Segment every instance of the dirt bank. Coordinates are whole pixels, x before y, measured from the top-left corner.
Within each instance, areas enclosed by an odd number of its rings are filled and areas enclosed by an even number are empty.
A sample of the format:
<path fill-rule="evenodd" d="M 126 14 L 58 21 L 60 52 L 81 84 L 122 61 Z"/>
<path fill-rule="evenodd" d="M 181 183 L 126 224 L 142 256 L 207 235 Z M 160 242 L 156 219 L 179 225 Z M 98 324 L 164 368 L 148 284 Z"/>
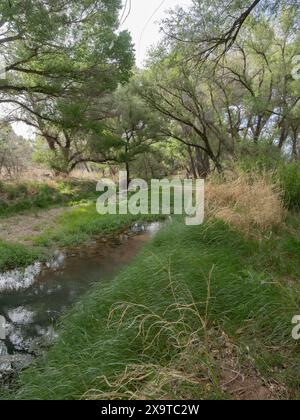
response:
<path fill-rule="evenodd" d="M 57 219 L 62 215 L 71 210 L 68 208 L 54 208 L 49 210 L 43 210 L 28 214 L 23 214 L 2 219 L 0 217 L 0 240 L 3 240 L 7 242 L 13 242 L 26 245 L 31 245 L 33 238 L 38 236 L 46 229 L 55 227 L 57 223 Z"/>

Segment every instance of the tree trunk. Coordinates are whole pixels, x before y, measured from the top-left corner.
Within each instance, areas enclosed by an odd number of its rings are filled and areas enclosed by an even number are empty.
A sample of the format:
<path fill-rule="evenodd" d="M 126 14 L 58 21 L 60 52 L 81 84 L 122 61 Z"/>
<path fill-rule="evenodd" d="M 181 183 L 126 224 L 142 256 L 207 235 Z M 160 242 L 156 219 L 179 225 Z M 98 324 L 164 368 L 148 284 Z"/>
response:
<path fill-rule="evenodd" d="M 209 157 L 207 153 L 197 148 L 196 151 L 196 157 L 197 167 L 198 177 L 201 178 L 207 178 L 211 171 L 210 168 L 210 162 Z"/>
<path fill-rule="evenodd" d="M 130 181 L 130 167 L 129 162 L 126 162 L 126 166 L 127 182 L 127 188 L 129 187 Z"/>
<path fill-rule="evenodd" d="M 288 133 L 287 132 L 286 127 L 284 122 L 282 122 L 281 126 L 281 130 L 280 135 L 279 142 L 278 146 L 281 151 L 286 141 Z"/>
<path fill-rule="evenodd" d="M 292 150 L 294 159 L 297 161 L 300 159 L 300 146 L 298 129 L 296 128 L 292 128 Z"/>
<path fill-rule="evenodd" d="M 192 174 L 195 180 L 198 176 L 197 175 L 196 167 L 193 154 L 193 151 L 191 146 L 188 146 L 188 150 L 190 158 L 190 163 Z"/>

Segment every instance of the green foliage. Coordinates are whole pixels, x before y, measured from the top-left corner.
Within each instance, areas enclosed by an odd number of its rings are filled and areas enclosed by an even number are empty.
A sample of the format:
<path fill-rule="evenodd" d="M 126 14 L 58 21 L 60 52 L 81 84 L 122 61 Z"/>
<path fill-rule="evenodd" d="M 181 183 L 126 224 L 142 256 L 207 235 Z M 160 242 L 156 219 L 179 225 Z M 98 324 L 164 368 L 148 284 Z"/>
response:
<path fill-rule="evenodd" d="M 274 168 L 282 155 L 286 155 L 290 158 L 299 159 L 299 105 L 300 81 L 292 77 L 293 59 L 300 52 L 299 23 L 299 7 L 293 2 L 278 2 L 275 14 L 270 13 L 270 7 L 264 2 L 266 8 L 258 9 L 260 14 L 251 13 L 245 21 L 241 19 L 242 27 L 237 31 L 238 22 L 232 23 L 232 30 L 237 32 L 232 41 L 221 38 L 225 26 L 230 26 L 230 21 L 240 15 L 239 2 L 231 2 L 230 8 L 222 9 L 220 1 L 213 1 L 210 7 L 194 1 L 190 8 L 173 10 L 163 23 L 165 36 L 161 44 L 153 50 L 146 70 L 141 73 L 141 79 L 138 85 L 141 95 L 149 106 L 164 116 L 165 123 L 161 131 L 190 148 L 191 165 L 186 161 L 195 177 L 197 173 L 207 175 L 214 165 L 221 173 L 227 160 L 232 160 L 240 153 L 239 144 L 243 145 L 243 152 L 258 156 L 257 167 Z M 245 148 L 245 144 L 254 143 L 253 148 Z M 193 149 L 201 151 L 195 159 Z M 216 45 L 212 50 L 208 49 L 211 43 Z M 214 60 L 224 55 L 224 60 Z M 229 51 L 224 54 L 224 45 Z M 199 51 L 204 48 L 203 57 Z"/>
<path fill-rule="evenodd" d="M 242 143 L 239 147 L 237 157 L 237 166 L 243 170 L 249 172 L 258 172 L 260 173 L 269 172 L 273 175 L 274 183 L 275 184 L 279 185 L 283 192 L 285 205 L 290 210 L 300 210 L 300 166 L 298 162 L 288 162 L 283 156 L 279 149 L 275 145 L 271 145 L 267 142 L 263 142 L 256 144 L 246 142 L 248 143 Z"/>
<path fill-rule="evenodd" d="M 10 64 L 7 83 L 3 87 L 4 91 L 11 95 L 15 93 L 9 86 L 19 87 L 21 92 L 42 94 L 53 94 L 57 97 L 66 97 L 66 86 L 75 99 L 80 91 L 79 84 L 84 82 L 84 88 L 88 91 L 92 90 L 99 92 L 108 91 L 115 88 L 118 83 L 127 80 L 133 63 L 133 58 L 131 40 L 127 32 L 117 32 L 118 22 L 118 14 L 122 5 L 120 0 L 85 0 L 79 3 L 74 0 L 66 2 L 62 0 L 53 0 L 50 5 L 38 0 L 26 0 L 26 2 L 17 0 L 13 2 L 1 2 L 0 10 L 1 20 L 11 36 L 0 40 L 5 53 L 9 50 Z"/>
<path fill-rule="evenodd" d="M 45 252 L 37 249 L 31 249 L 22 245 L 4 242 L 0 240 L 0 273 L 9 270 L 17 268 L 26 267 L 38 260 L 41 261 L 45 259 Z"/>
<path fill-rule="evenodd" d="M 70 172 L 69 163 L 63 153 L 60 149 L 55 150 L 51 150 L 45 149 L 45 144 L 41 142 L 36 144 L 35 149 L 33 155 L 33 160 L 38 164 L 53 171 L 54 173 L 59 174 L 67 174 Z"/>
<path fill-rule="evenodd" d="M 290 163 L 285 165 L 281 165 L 278 170 L 278 175 L 280 184 L 284 192 L 284 196 L 285 202 L 288 208 L 292 210 L 300 210 L 300 163 Z"/>
<path fill-rule="evenodd" d="M 284 164 L 284 160 L 280 150 L 275 146 L 266 141 L 262 141 L 257 144 L 250 142 L 244 142 L 239 144 L 237 150 L 236 158 L 237 164 L 242 170 L 247 171 L 256 171 L 262 172 L 275 171 L 278 167 L 278 165 Z"/>
<path fill-rule="evenodd" d="M 34 127 L 45 139 L 51 151 L 44 159 L 58 172 L 69 173 L 78 163 L 99 160 L 99 155 L 90 154 L 89 141 L 95 134 L 101 143 L 103 127 L 98 122 L 102 120 L 102 115 L 110 111 L 105 102 L 105 97 L 121 85 L 129 80 L 134 62 L 133 46 L 129 32 L 119 30 L 119 14 L 123 3 L 119 0 L 85 0 L 81 2 L 74 0 L 69 1 L 55 0 L 49 3 L 38 0 L 26 0 L 25 5 L 23 1 L 1 2 L 0 7 L 1 22 L 6 31 L 1 37 L 1 54 L 7 61 L 7 77 L 1 84 L 1 100 L 5 103 L 13 103 L 22 109 L 22 120 Z M 11 115 L 11 119 L 19 119 L 20 115 L 17 111 Z"/>
<path fill-rule="evenodd" d="M 77 245 L 84 242 L 97 235 L 106 236 L 110 236 L 125 230 L 131 226 L 136 222 L 150 222 L 158 219 L 158 216 L 144 215 L 146 216 L 139 215 L 135 216 L 129 215 L 101 215 L 97 213 L 95 202 L 91 202 L 70 211 L 57 220 L 57 226 L 53 229 L 47 230 L 39 236 L 34 239 L 34 244 L 38 246 L 49 247 L 55 247 L 59 246 L 63 247 L 68 246 Z"/>
<path fill-rule="evenodd" d="M 242 170 L 272 173 L 275 184 L 282 188 L 287 209 L 300 210 L 299 140 L 300 136 L 300 82 L 293 77 L 292 59 L 300 52 L 299 7 L 295 0 L 261 0 L 256 8 L 241 16 L 250 1 L 235 0 L 225 9 L 222 1 L 194 2 L 190 9 L 176 8 L 162 24 L 166 35 L 159 47 L 153 51 L 147 70 L 140 72 L 127 86 L 133 63 L 133 50 L 129 33 L 118 31 L 120 0 L 54 1 L 50 4 L 35 0 L 10 2 L 1 2 L 0 13 L 3 24 L 13 39 L 0 38 L 3 54 L 9 58 L 8 80 L 0 82 L 3 101 L 18 101 L 28 122 L 39 129 L 49 149 L 38 145 L 34 159 L 61 173 L 68 173 L 79 164 L 112 162 L 126 167 L 128 174 L 143 175 L 146 179 L 171 175 L 185 171 L 194 176 L 208 175 L 212 167 L 221 172 L 226 163 L 235 161 Z M 135 312 L 129 310 L 122 326 L 106 326 L 110 310 L 115 302 L 131 302 L 152 314 L 158 314 L 160 322 L 166 316 L 181 338 L 188 331 L 199 331 L 199 321 L 187 316 L 187 322 L 176 325 L 174 305 L 185 303 L 186 295 L 192 297 L 199 314 L 206 314 L 205 331 L 198 338 L 202 344 L 210 340 L 205 355 L 200 352 L 195 359 L 188 359 L 190 365 L 209 369 L 213 390 L 198 384 L 188 386 L 186 391 L 189 398 L 227 397 L 216 380 L 222 367 L 208 356 L 222 353 L 215 334 L 228 336 L 237 350 L 242 374 L 249 369 L 285 387 L 292 398 L 299 398 L 299 353 L 297 343 L 291 340 L 291 320 L 299 309 L 300 243 L 299 217 L 288 215 L 286 226 L 257 241 L 248 240 L 222 223 L 210 222 L 204 226 L 189 228 L 175 218 L 144 250 L 138 258 L 107 287 L 98 284 L 62 321 L 59 340 L 46 356 L 21 375 L 19 388 L 12 397 L 18 399 L 78 399 L 91 389 L 110 392 L 109 384 L 132 363 L 161 366 L 163 370 L 180 358 L 180 348 L 169 344 L 174 339 L 166 329 L 150 328 L 147 338 L 154 345 L 146 347 Z M 34 250 L 0 242 L 0 270 L 23 266 L 44 255 L 42 249 L 79 244 L 97 235 L 115 235 L 138 220 L 151 221 L 153 216 L 99 216 L 92 201 L 61 216 L 54 227 L 33 238 Z M 16 186 L 0 183 L 0 216 L 12 214 L 22 210 L 69 203 L 93 196 L 95 188 L 87 190 L 81 185 L 64 182 L 50 185 L 24 183 Z M 181 395 L 182 388 L 170 385 L 173 399 Z M 124 390 L 129 393 L 136 385 L 128 382 Z M 208 279 L 211 280 L 211 295 L 208 299 Z M 141 387 L 147 388 L 148 380 L 145 376 Z M 214 62 L 216 56 L 225 58 Z M 156 141 L 167 139 L 162 145 Z"/>
<path fill-rule="evenodd" d="M 0 217 L 11 215 L 27 210 L 42 209 L 48 208 L 57 205 L 70 205 L 73 203 L 79 202 L 82 200 L 92 198 L 96 196 L 96 188 L 94 182 L 86 181 L 67 181 L 55 182 L 51 183 L 25 182 L 17 184 L 0 182 Z"/>

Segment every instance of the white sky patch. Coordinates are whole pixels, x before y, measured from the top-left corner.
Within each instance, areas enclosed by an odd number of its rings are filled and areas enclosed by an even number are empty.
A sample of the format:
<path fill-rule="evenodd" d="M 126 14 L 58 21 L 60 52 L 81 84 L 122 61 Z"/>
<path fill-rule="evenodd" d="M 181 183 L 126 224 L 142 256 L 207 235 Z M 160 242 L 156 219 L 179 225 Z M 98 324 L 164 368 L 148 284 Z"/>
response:
<path fill-rule="evenodd" d="M 120 29 L 121 30 L 127 29 L 131 33 L 136 52 L 136 62 L 138 67 L 143 67 L 148 52 L 151 47 L 158 44 L 158 43 L 162 37 L 159 26 L 159 21 L 166 17 L 166 12 L 171 9 L 173 9 L 177 6 L 187 8 L 193 4 L 191 0 L 138 0 L 131 0 L 131 11 L 125 22 Z M 13 126 L 14 130 L 17 134 L 29 139 L 34 137 L 34 131 L 24 123 L 15 123 Z M 125 14 L 126 17 L 127 12 Z"/>
<path fill-rule="evenodd" d="M 20 122 L 16 122 L 11 124 L 14 130 L 17 135 L 22 136 L 27 139 L 33 139 L 35 136 L 34 131 L 31 127 L 24 123 Z M 5 105 L 1 104 L 3 105 L 0 105 L 0 119 L 4 119 L 7 117 L 14 107 L 13 106 Z"/>
<path fill-rule="evenodd" d="M 131 12 L 121 29 L 128 29 L 132 36 L 136 51 L 136 58 L 138 67 L 142 67 L 147 56 L 147 52 L 150 47 L 158 43 L 162 36 L 159 29 L 159 21 L 166 17 L 166 13 L 169 9 L 173 9 L 177 6 L 185 7 L 188 8 L 192 4 L 191 0 L 165 0 L 162 4 L 162 0 L 131 0 Z"/>
<path fill-rule="evenodd" d="M 13 123 L 12 126 L 14 130 L 17 135 L 22 136 L 27 139 L 33 139 L 35 136 L 35 131 L 30 127 L 26 124 L 21 122 L 15 122 L 17 123 Z"/>

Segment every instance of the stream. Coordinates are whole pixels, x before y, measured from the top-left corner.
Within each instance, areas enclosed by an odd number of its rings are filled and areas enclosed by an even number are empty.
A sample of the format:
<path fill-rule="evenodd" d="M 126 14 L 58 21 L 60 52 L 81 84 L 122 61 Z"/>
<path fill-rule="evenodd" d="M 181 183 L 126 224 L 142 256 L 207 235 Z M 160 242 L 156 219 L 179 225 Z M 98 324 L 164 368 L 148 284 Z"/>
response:
<path fill-rule="evenodd" d="M 99 239 L 80 247 L 69 249 L 65 252 L 56 252 L 53 260 L 45 264 L 38 263 L 21 271 L 16 270 L 0 274 L 0 316 L 5 317 L 6 329 L 6 340 L 0 340 L 0 379 L 2 373 L 21 369 L 32 362 L 33 358 L 40 354 L 52 344 L 57 335 L 54 327 L 63 314 L 83 295 L 96 283 L 100 282 L 104 285 L 113 279 L 115 275 L 135 257 L 146 242 L 150 240 L 160 228 L 160 223 L 153 223 L 148 225 L 136 225 L 130 230 L 113 240 Z"/>

